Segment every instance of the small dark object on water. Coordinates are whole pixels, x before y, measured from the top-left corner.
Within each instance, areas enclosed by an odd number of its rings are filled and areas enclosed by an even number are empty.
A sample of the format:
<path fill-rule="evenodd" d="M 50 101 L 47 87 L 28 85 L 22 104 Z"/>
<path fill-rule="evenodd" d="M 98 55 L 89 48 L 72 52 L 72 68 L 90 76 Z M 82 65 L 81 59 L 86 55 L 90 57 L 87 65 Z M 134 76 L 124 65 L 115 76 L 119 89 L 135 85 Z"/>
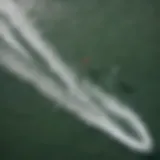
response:
<path fill-rule="evenodd" d="M 102 77 L 103 75 L 104 77 L 104 70 L 94 69 L 93 68 L 88 71 L 88 75 L 92 80 L 94 83 L 101 83 Z M 117 84 L 118 86 L 117 87 L 122 91 L 128 94 L 130 94 L 134 93 L 134 91 L 133 87 L 132 87 L 126 83 L 122 81 L 116 83 L 119 83 Z"/>
<path fill-rule="evenodd" d="M 122 81 L 120 81 L 119 84 L 120 89 L 124 91 L 124 92 L 128 94 L 132 94 L 134 91 L 133 87 L 132 87 L 126 83 Z"/>

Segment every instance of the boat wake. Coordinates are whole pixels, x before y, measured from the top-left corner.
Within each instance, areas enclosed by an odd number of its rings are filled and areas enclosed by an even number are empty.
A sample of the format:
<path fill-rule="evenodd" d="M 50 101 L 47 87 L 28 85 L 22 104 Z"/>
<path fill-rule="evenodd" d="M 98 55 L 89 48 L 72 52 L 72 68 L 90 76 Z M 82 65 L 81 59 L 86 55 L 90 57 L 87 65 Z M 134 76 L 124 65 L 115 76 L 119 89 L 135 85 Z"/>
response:
<path fill-rule="evenodd" d="M 21 4 L 13 0 L 0 0 L 0 36 L 2 41 L 4 41 L 7 46 L 1 46 L 0 57 L 0 65 L 19 78 L 33 85 L 39 92 L 52 101 L 56 101 L 67 111 L 68 111 L 87 124 L 96 128 L 109 135 L 116 140 L 120 142 L 130 149 L 137 152 L 146 153 L 152 152 L 154 144 L 151 136 L 144 122 L 140 118 L 136 112 L 132 110 L 130 106 L 125 105 L 113 95 L 106 93 L 103 89 L 86 79 L 82 80 L 78 80 L 77 75 L 61 58 L 58 53 L 59 52 L 44 39 L 36 27 L 26 15 L 25 11 Z M 115 121 L 113 117 L 117 117 L 127 123 L 136 134 L 136 137 L 127 132 L 121 124 Z M 35 52 L 33 53 L 27 49 L 15 35 L 14 30 L 16 30 Z M 64 85 L 61 85 L 55 78 L 56 75 Z M 41 63 L 37 60 L 41 58 Z"/>

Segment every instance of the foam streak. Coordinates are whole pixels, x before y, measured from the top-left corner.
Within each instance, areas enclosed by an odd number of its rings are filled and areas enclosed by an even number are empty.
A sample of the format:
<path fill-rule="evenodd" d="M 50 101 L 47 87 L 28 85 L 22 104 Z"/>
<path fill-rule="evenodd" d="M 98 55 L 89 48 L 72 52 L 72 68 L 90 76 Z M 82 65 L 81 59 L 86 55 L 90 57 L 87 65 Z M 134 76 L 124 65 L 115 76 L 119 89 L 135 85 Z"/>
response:
<path fill-rule="evenodd" d="M 23 37 L 36 51 L 39 56 L 48 64 L 48 68 L 52 73 L 56 73 L 68 88 L 67 90 L 55 82 L 53 77 L 47 75 L 35 65 L 36 59 L 32 59 L 32 54 L 34 53 L 29 53 L 18 41 L 14 36 L 7 25 L 3 22 L 0 23 L 0 35 L 16 52 L 5 50 L 1 51 L 0 56 L 0 65 L 6 68 L 13 73 L 18 77 L 23 80 L 31 84 L 45 96 L 51 100 L 62 104 L 63 108 L 75 115 L 88 124 L 95 127 L 108 134 L 115 139 L 134 151 L 146 153 L 153 151 L 153 141 L 151 136 L 145 124 L 134 111 L 130 109 L 131 107 L 124 105 L 113 96 L 105 92 L 99 87 L 93 84 L 89 80 L 82 83 L 78 83 L 76 75 L 69 66 L 62 61 L 58 53 L 55 48 L 51 47 L 41 36 L 37 29 L 30 21 L 25 14 L 23 10 L 19 5 L 12 0 L 0 0 L 0 12 L 6 16 L 9 20 L 13 27 L 15 27 Z M 109 116 L 109 112 L 129 123 L 131 127 L 137 134 L 139 138 L 134 137 L 129 134 L 122 128 L 120 124 L 116 123 Z M 94 97 L 99 100 L 100 104 L 99 104 L 90 97 Z"/>

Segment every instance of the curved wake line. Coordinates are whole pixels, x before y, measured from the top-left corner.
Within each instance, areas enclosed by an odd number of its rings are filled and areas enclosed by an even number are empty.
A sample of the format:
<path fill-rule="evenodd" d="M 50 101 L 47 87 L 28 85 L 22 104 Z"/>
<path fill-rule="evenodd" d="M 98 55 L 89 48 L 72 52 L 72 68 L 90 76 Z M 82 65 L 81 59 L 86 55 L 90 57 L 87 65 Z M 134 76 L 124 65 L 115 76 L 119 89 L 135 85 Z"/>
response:
<path fill-rule="evenodd" d="M 15 74 L 20 78 L 32 84 L 36 88 L 45 96 L 51 100 L 55 100 L 59 103 L 62 104 L 63 108 L 75 115 L 89 125 L 93 126 L 108 134 L 112 137 L 120 142 L 129 148 L 134 151 L 146 153 L 153 151 L 153 141 L 151 136 L 145 124 L 134 111 L 131 110 L 130 107 L 126 106 L 121 103 L 113 96 L 109 94 L 104 92 L 102 89 L 88 81 L 87 80 L 80 84 L 77 80 L 76 73 L 73 72 L 70 67 L 61 60 L 57 53 L 55 49 L 51 48 L 49 44 L 44 41 L 37 30 L 38 30 L 28 19 L 25 14 L 17 4 L 12 0 L 0 0 L 0 12 L 6 16 L 7 16 L 13 27 L 17 29 L 26 41 L 36 50 L 38 55 L 48 64 L 48 68 L 52 73 L 56 73 L 61 79 L 67 87 L 68 90 L 57 84 L 53 77 L 47 75 L 35 65 L 36 60 L 32 58 L 32 53 L 29 53 L 18 41 L 8 26 L 5 22 L 0 22 L 0 35 L 10 46 L 15 52 L 7 50 L 1 51 L 0 56 L 0 65 L 6 68 L 10 71 Z M 129 134 L 117 123 L 115 123 L 109 115 L 110 113 L 128 122 L 131 127 L 137 134 L 137 138 Z M 99 100 L 100 104 L 98 104 L 90 97 L 94 97 Z"/>

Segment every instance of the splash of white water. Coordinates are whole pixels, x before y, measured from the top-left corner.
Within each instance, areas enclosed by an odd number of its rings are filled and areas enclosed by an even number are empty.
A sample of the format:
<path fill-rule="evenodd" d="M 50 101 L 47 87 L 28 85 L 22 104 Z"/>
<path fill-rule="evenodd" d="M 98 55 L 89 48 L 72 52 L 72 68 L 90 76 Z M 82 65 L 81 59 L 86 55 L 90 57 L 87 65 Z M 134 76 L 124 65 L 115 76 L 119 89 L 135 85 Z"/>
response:
<path fill-rule="evenodd" d="M 93 84 L 87 80 L 82 83 L 78 83 L 76 75 L 67 64 L 64 63 L 59 56 L 57 51 L 47 43 L 40 35 L 37 28 L 34 26 L 26 16 L 24 11 L 15 1 L 11 0 L 0 0 L 0 13 L 7 17 L 13 27 L 17 29 L 24 39 L 37 51 L 36 54 L 44 60 L 48 69 L 52 73 L 56 73 L 63 82 L 67 87 L 67 90 L 58 84 L 56 82 L 52 76 L 48 76 L 39 68 L 35 65 L 36 59 L 33 59 L 32 55 L 33 53 L 28 52 L 18 41 L 8 26 L 4 21 L 0 23 L 0 35 L 15 51 L 12 52 L 8 50 L 1 51 L 0 56 L 0 65 L 6 68 L 10 71 L 15 74 L 20 78 L 30 83 L 40 91 L 44 95 L 51 100 L 55 100 L 61 104 L 67 110 L 74 114 L 82 120 L 88 124 L 95 127 L 108 134 L 125 145 L 132 150 L 145 153 L 153 151 L 153 141 L 151 136 L 145 124 L 133 110 L 119 102 L 114 96 L 104 92 L 101 88 Z M 117 123 L 109 116 L 110 113 L 128 122 L 132 128 L 137 134 L 139 138 L 134 137 L 129 134 Z M 94 97 L 99 100 L 99 104 L 90 97 Z"/>

